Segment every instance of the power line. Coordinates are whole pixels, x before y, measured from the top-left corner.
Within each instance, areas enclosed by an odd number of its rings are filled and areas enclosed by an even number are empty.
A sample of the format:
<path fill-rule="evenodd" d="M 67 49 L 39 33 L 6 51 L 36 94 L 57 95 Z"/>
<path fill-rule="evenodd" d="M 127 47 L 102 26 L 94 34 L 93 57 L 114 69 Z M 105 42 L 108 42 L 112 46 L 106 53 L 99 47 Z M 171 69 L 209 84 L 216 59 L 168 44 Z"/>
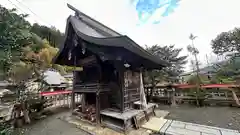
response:
<path fill-rule="evenodd" d="M 10 0 L 7 1 L 9 2 L 18 10 L 25 14 L 28 14 L 20 8 Z M 15 19 L 11 14 L 9 15 L 14 19 Z M 34 20 L 36 23 L 38 22 L 34 19 Z"/>
<path fill-rule="evenodd" d="M 41 17 L 35 13 L 27 6 L 18 0 L 16 0 L 19 4 L 26 8 L 34 15 L 42 21 L 50 26 L 54 26 L 52 25 L 45 20 Z"/>
<path fill-rule="evenodd" d="M 25 14 L 28 14 L 25 12 L 15 4 L 10 0 L 8 0 L 12 5 L 16 7 L 16 9 L 20 10 L 21 11 Z M 49 31 L 48 36 L 50 37 L 46 38 L 49 40 L 50 43 L 51 33 Z M 11 14 L 9 15 L 14 19 L 12 20 L 16 20 L 14 16 Z M 39 21 L 33 20 L 37 23 Z M 34 14 L 36 15 L 35 12 Z M 50 26 L 52 26 L 51 24 Z"/>
<path fill-rule="evenodd" d="M 17 9 L 24 13 L 26 13 L 24 11 L 15 4 L 10 0 L 7 1 L 9 2 Z"/>

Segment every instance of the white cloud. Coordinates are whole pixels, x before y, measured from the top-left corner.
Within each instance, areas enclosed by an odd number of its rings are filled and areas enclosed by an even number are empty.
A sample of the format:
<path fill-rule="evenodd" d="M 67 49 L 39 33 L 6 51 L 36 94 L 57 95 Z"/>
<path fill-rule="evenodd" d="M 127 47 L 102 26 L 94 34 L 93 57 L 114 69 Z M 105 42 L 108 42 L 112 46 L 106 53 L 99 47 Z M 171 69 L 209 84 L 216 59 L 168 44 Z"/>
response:
<path fill-rule="evenodd" d="M 137 26 L 138 21 L 137 18 L 137 14 L 134 8 L 130 6 L 129 0 L 86 0 L 20 0 L 35 12 L 41 19 L 33 15 L 28 19 L 32 22 L 37 21 L 44 24 L 50 23 L 62 31 L 66 30 L 65 29 L 66 18 L 73 13 L 66 5 L 67 2 L 71 4 L 83 12 L 121 33 L 126 34 L 142 46 L 158 44 L 163 45 L 174 44 L 178 47 L 184 48 L 183 54 L 187 54 L 186 47 L 190 42 L 189 38 L 190 32 L 198 36 L 195 42 L 195 46 L 199 49 L 200 53 L 199 57 L 202 63 L 206 63 L 205 55 L 211 53 L 210 41 L 216 37 L 216 35 L 223 31 L 227 31 L 240 26 L 240 20 L 239 16 L 240 10 L 239 6 L 240 2 L 239 0 L 182 0 L 179 7 L 175 11 L 175 12 L 167 17 L 162 19 L 160 24 L 156 25 L 148 25 Z M 7 7 L 14 7 L 6 0 L 1 0 L 1 4 Z M 32 13 L 30 12 L 14 0 L 10 0 L 30 14 Z"/>

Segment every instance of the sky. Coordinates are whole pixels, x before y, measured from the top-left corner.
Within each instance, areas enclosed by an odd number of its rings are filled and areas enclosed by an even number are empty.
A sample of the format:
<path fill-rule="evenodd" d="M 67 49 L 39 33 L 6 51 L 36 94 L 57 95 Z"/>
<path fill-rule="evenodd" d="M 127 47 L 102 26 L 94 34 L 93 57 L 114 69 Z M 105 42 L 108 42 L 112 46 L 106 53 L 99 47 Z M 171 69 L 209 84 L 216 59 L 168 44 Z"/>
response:
<path fill-rule="evenodd" d="M 183 48 L 181 55 L 189 55 L 189 60 L 193 58 L 187 51 L 186 47 L 190 44 L 189 36 L 191 32 L 198 37 L 194 40 L 195 47 L 197 47 L 200 53 L 198 57 L 203 66 L 210 62 L 215 61 L 219 59 L 212 53 L 211 44 L 211 40 L 215 38 L 220 32 L 228 31 L 236 27 L 240 27 L 240 19 L 239 15 L 240 11 L 239 4 L 240 6 L 240 0 L 181 0 L 179 6 L 175 9 L 173 13 L 164 18 L 157 14 L 154 15 L 161 19 L 159 24 L 152 24 L 150 23 L 139 25 L 139 20 L 134 6 L 130 4 L 130 0 L 1 0 L 0 4 L 8 8 L 15 8 L 17 7 L 20 13 L 22 12 L 30 14 L 28 20 L 32 23 L 37 22 L 44 25 L 53 26 L 63 32 L 65 31 L 66 21 L 67 17 L 74 13 L 65 4 L 68 3 L 74 6 L 81 11 L 122 34 L 127 35 L 140 45 L 140 46 L 145 47 L 145 45 L 151 46 L 156 44 L 163 45 L 168 45 L 175 44 L 176 47 Z M 189 62 L 186 66 L 185 71 L 187 71 L 191 69 Z M 164 8 L 157 10 L 159 14 L 163 12 Z M 208 55 L 208 60 L 206 59 L 206 55 Z"/>

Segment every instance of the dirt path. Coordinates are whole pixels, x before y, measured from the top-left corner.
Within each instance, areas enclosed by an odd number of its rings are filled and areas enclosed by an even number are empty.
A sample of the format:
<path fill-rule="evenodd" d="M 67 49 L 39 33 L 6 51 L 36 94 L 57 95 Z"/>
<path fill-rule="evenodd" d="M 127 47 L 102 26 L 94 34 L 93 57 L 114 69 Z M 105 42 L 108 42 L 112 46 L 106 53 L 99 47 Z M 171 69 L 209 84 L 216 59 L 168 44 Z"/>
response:
<path fill-rule="evenodd" d="M 240 108 L 230 107 L 200 107 L 200 108 L 192 106 L 186 105 L 181 105 L 174 107 L 172 107 L 165 105 L 160 104 L 158 109 L 170 111 L 169 112 L 171 113 L 165 118 L 170 119 L 182 121 L 189 122 L 206 125 L 232 129 L 239 130 L 240 132 Z"/>
<path fill-rule="evenodd" d="M 65 115 L 66 115 L 67 112 L 64 112 L 50 116 L 43 120 L 39 121 L 38 121 L 30 126 L 26 127 L 23 131 L 22 129 L 23 135 L 88 135 L 88 134 L 81 130 L 68 123 L 65 122 L 59 119 L 60 116 Z"/>

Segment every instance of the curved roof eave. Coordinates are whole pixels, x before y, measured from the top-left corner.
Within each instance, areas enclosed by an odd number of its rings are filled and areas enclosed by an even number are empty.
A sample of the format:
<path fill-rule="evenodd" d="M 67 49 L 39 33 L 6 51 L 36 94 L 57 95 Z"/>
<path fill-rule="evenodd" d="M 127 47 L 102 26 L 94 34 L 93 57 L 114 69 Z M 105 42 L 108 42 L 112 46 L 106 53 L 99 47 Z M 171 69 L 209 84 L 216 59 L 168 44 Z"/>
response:
<path fill-rule="evenodd" d="M 157 64 L 160 66 L 164 67 L 169 65 L 170 64 L 166 62 L 157 58 L 151 54 L 141 47 L 127 36 L 124 35 L 111 37 L 95 37 L 87 35 L 81 32 L 81 30 L 78 26 L 79 20 L 74 16 L 69 16 L 67 20 L 67 24 L 65 33 L 69 32 L 68 31 L 69 25 L 73 25 L 72 26 L 77 35 L 84 40 L 91 43 L 104 46 L 118 47 L 122 47 L 134 53 L 135 54 L 140 56 Z M 57 58 L 64 48 L 64 42 L 61 47 L 59 52 L 54 59 L 55 62 Z M 66 36 L 68 35 L 64 35 Z M 66 37 L 65 38 L 66 41 Z"/>

